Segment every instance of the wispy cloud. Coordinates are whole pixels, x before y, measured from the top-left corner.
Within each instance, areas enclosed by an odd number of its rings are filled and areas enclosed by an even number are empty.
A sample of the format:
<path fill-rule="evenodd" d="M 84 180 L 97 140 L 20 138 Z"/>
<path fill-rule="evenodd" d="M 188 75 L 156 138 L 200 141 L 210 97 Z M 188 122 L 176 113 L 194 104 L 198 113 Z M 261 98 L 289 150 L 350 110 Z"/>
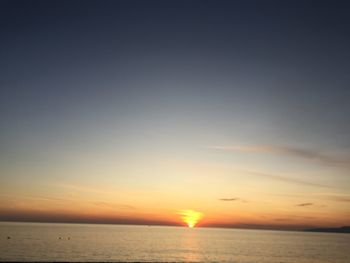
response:
<path fill-rule="evenodd" d="M 31 195 L 33 196 L 27 196 L 27 198 L 38 200 L 51 201 L 56 201 L 61 202 L 72 201 L 71 199 L 61 198 L 54 197 L 48 196 L 37 196 Z"/>
<path fill-rule="evenodd" d="M 273 174 L 267 173 L 258 172 L 252 171 L 243 171 L 248 174 L 249 174 L 263 177 L 279 181 L 292 183 L 297 184 L 306 185 L 311 186 L 320 187 L 331 188 L 328 186 L 324 185 L 297 179 L 280 175 Z"/>
<path fill-rule="evenodd" d="M 56 183 L 51 185 L 54 186 L 69 189 L 76 191 L 83 192 L 93 193 L 106 195 L 107 194 L 115 194 L 111 191 L 109 191 L 104 189 L 96 188 L 88 186 L 76 184 L 62 183 Z"/>
<path fill-rule="evenodd" d="M 296 206 L 300 207 L 311 206 L 315 204 L 311 203 L 299 203 L 301 204 L 297 204 Z"/>
<path fill-rule="evenodd" d="M 236 201 L 240 199 L 236 198 L 221 198 L 218 200 L 223 201 Z"/>
<path fill-rule="evenodd" d="M 231 202 L 237 201 L 244 202 L 248 202 L 248 201 L 238 198 L 221 198 L 217 200 L 220 200 L 218 201 Z"/>
<path fill-rule="evenodd" d="M 292 194 L 270 194 L 276 196 L 290 197 L 292 198 L 297 197 L 310 198 L 314 197 L 321 198 L 324 200 L 332 201 L 337 202 L 350 202 L 350 195 L 346 194 L 332 193 L 315 193 L 301 194 L 296 193 Z"/>
<path fill-rule="evenodd" d="M 350 168 L 350 157 L 337 156 L 333 156 L 327 155 L 319 151 L 314 150 L 288 146 L 264 145 L 257 145 L 253 146 L 213 146 L 208 148 L 212 149 L 226 151 L 244 152 L 257 153 L 265 153 L 280 154 L 317 161 L 323 164 L 328 165 L 341 167 Z"/>
<path fill-rule="evenodd" d="M 290 218 L 278 218 L 274 219 L 274 221 L 281 222 L 290 221 Z"/>
<path fill-rule="evenodd" d="M 332 196 L 328 198 L 332 200 L 332 201 L 345 202 L 350 202 L 350 197 L 335 196 Z"/>
<path fill-rule="evenodd" d="M 118 209 L 137 209 L 133 206 L 124 204 L 119 204 L 107 202 L 94 202 L 94 205 L 101 207 L 115 208 Z"/>

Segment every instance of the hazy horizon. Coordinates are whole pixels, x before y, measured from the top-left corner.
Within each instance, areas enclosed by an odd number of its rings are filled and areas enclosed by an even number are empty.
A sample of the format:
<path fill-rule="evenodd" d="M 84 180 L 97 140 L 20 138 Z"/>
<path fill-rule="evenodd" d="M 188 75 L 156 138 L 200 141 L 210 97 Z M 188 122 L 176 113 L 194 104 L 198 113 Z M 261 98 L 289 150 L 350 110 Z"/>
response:
<path fill-rule="evenodd" d="M 158 222 L 153 220 L 145 221 L 135 219 L 125 220 L 115 221 L 117 220 L 108 220 L 108 219 L 99 221 L 89 220 L 79 218 L 65 219 L 61 219 L 57 217 L 51 219 L 44 219 L 40 217 L 36 219 L 16 218 L 12 218 L 9 220 L 1 220 L 0 222 L 7 223 L 15 223 L 52 224 L 77 224 L 100 225 L 114 225 L 147 226 L 153 226 L 176 227 L 188 227 L 182 222 Z M 319 227 L 316 225 L 253 225 L 245 224 L 227 225 L 209 224 L 211 225 L 196 224 L 195 228 L 216 228 L 231 229 L 254 230 L 265 230 L 288 231 L 301 231 L 309 229 L 316 229 Z M 320 227 L 322 229 L 326 227 Z"/>

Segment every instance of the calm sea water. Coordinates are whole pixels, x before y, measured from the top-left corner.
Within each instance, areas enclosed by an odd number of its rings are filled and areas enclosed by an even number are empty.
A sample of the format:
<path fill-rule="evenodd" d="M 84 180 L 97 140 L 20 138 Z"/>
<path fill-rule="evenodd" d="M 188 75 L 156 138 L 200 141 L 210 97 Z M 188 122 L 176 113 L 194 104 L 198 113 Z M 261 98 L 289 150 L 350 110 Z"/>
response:
<path fill-rule="evenodd" d="M 324 262 L 335 263 L 350 263 L 350 235 L 345 234 L 293 232 L 226 229 L 198 228 L 193 229 L 176 227 L 105 225 L 71 224 L 17 223 L 9 223 L 1 222 L 0 227 L 0 261 L 146 261 L 229 262 L 253 263 L 258 262 L 265 263 L 299 263 L 320 263 Z"/>

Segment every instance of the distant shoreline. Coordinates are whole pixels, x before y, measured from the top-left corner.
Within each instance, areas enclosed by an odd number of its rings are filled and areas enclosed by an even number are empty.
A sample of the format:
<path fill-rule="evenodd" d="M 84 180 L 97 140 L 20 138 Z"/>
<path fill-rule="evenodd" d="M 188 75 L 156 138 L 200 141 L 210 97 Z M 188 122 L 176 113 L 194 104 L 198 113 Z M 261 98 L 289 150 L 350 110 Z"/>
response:
<path fill-rule="evenodd" d="M 315 232 L 338 233 L 350 233 L 350 226 L 344 226 L 337 228 L 317 228 L 295 229 L 271 228 L 258 228 L 250 227 L 252 228 L 244 227 L 235 227 L 213 226 L 199 226 L 195 228 L 201 228 L 224 229 L 248 230 L 278 231 L 297 232 Z M 149 226 L 157 227 L 155 226 L 164 227 L 174 227 L 187 228 L 186 226 L 180 225 L 153 224 L 139 224 L 121 223 L 117 223 L 83 222 L 68 222 L 70 221 L 65 222 L 55 221 L 51 222 L 39 221 L 16 221 L 0 220 L 0 223 L 23 223 L 46 224 L 81 224 L 86 225 L 104 225 L 139 226 L 146 226 L 151 227 Z"/>
<path fill-rule="evenodd" d="M 308 232 L 318 232 L 335 233 L 350 233 L 350 226 L 342 226 L 344 227 L 334 228 L 316 228 L 306 229 L 303 231 Z"/>

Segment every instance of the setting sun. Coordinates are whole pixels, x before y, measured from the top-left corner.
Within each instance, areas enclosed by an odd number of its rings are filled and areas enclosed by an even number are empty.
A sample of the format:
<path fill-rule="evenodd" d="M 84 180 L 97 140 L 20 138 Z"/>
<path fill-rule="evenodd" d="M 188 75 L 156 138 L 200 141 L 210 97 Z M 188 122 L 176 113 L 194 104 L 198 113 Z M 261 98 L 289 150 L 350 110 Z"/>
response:
<path fill-rule="evenodd" d="M 189 228 L 193 228 L 203 216 L 203 213 L 197 211 L 191 210 L 182 210 L 177 213 L 182 216 L 181 218 L 183 222 L 187 224 Z"/>

